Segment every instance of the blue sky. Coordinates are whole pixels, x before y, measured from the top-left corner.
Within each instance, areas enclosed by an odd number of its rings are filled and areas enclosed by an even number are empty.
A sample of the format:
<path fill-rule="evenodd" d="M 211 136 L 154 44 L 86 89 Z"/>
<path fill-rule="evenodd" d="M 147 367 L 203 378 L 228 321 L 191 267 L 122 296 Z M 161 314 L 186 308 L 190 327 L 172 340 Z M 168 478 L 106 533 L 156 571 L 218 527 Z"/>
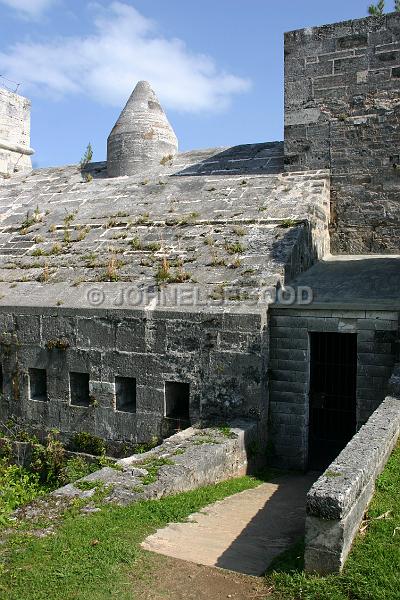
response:
<path fill-rule="evenodd" d="M 290 30 L 366 16 L 368 0 L 336 0 L 332 2 L 317 0 L 205 0 L 199 2 L 180 0 L 121 0 L 117 1 L 47 0 L 0 0 L 0 73 L 20 83 L 20 93 L 32 99 L 32 147 L 36 150 L 34 166 L 56 165 L 78 162 L 89 140 L 93 144 L 95 160 L 105 160 L 107 136 L 138 79 L 148 79 L 156 90 L 179 139 L 181 150 L 283 139 L 283 33 Z"/>

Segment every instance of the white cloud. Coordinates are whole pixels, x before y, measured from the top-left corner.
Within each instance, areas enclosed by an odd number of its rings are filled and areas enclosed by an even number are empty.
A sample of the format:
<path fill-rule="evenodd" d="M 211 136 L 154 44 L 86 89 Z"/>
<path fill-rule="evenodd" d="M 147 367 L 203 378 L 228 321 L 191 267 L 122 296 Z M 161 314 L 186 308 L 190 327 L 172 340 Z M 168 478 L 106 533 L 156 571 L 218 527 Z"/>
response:
<path fill-rule="evenodd" d="M 26 17 L 35 18 L 39 16 L 53 4 L 54 4 L 54 0 L 0 0 L 0 4 L 1 3 L 5 5 L 18 11 L 22 15 Z"/>
<path fill-rule="evenodd" d="M 208 110 L 219 110 L 226 107 L 234 94 L 247 91 L 251 85 L 249 80 L 219 70 L 214 60 L 208 56 L 191 52 L 182 40 L 168 39 L 159 34 L 155 23 L 142 15 L 130 5 L 120 2 L 112 2 L 107 9 L 96 4 L 96 17 L 94 21 L 94 33 L 85 37 L 63 37 L 44 43 L 18 43 L 5 52 L 0 52 L 0 72 L 10 78 L 22 82 L 25 93 L 48 94 L 61 97 L 71 94 L 84 94 L 99 102 L 116 107 L 123 107 L 137 80 L 148 79 L 166 107 L 189 112 Z"/>

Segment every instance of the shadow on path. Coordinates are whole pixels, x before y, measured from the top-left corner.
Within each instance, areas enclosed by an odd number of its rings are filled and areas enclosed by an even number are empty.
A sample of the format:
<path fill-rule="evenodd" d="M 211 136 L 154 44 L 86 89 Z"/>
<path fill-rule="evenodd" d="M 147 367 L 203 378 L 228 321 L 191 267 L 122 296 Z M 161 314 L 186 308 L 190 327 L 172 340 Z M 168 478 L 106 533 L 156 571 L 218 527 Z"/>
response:
<path fill-rule="evenodd" d="M 277 488 L 267 500 L 263 506 L 246 525 L 240 534 L 218 559 L 215 566 L 251 575 L 263 575 L 274 559 L 296 542 L 304 535 L 306 513 L 305 508 L 307 494 L 317 475 L 297 475 L 289 474 L 280 476 L 276 480 Z"/>

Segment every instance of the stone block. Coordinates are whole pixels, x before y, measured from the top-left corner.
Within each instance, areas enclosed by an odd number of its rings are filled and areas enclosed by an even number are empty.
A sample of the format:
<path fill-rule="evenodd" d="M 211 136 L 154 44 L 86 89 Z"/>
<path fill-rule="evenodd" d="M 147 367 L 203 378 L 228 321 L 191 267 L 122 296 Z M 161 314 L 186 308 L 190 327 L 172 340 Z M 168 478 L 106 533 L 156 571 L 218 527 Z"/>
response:
<path fill-rule="evenodd" d="M 105 347 L 111 349 L 115 348 L 115 328 L 114 323 L 106 320 L 94 318 L 77 318 L 77 347 L 84 349 L 101 349 Z"/>
<path fill-rule="evenodd" d="M 15 325 L 15 332 L 18 340 L 20 344 L 40 344 L 41 340 L 41 326 L 40 317 L 36 316 L 24 315 L 16 315 L 14 319 Z"/>
<path fill-rule="evenodd" d="M 142 319 L 124 319 L 116 324 L 116 348 L 118 351 L 131 352 L 146 352 L 146 321 Z"/>

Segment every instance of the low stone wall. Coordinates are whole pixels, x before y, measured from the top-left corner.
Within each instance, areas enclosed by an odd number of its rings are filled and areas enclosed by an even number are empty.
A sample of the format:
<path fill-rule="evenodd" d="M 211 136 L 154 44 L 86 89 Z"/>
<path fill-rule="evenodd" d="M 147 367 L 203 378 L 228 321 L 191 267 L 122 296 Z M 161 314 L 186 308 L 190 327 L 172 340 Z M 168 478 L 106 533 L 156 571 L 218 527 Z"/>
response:
<path fill-rule="evenodd" d="M 2 442 L 7 445 L 10 444 L 10 450 L 12 463 L 25 468 L 29 468 L 32 461 L 32 456 L 34 449 L 40 447 L 30 442 L 13 441 L 6 438 L 0 438 L 0 451 L 1 449 Z M 82 458 L 87 463 L 92 464 L 98 462 L 99 457 L 88 453 L 65 450 L 64 451 L 66 459 L 77 458 Z M 116 463 L 118 460 L 110 456 L 106 456 L 108 463 Z"/>
<path fill-rule="evenodd" d="M 337 458 L 317 481 L 308 493 L 307 500 L 305 571 L 323 574 L 340 572 L 346 560 L 366 509 L 374 493 L 376 479 L 383 470 L 390 455 L 397 442 L 400 432 L 400 365 L 397 366 L 391 380 L 390 395 L 383 402 Z"/>
<path fill-rule="evenodd" d="M 53 492 L 54 497 L 77 497 L 89 499 L 100 485 L 108 488 L 107 501 L 119 504 L 128 504 L 141 500 L 161 497 L 172 494 L 187 491 L 246 474 L 250 468 L 248 456 L 255 459 L 262 448 L 262 443 L 259 438 L 259 425 L 255 422 L 233 422 L 231 427 L 221 429 L 215 428 L 199 429 L 192 427 L 174 435 L 152 450 L 143 454 L 139 454 L 117 461 L 115 468 L 106 467 Z"/>

